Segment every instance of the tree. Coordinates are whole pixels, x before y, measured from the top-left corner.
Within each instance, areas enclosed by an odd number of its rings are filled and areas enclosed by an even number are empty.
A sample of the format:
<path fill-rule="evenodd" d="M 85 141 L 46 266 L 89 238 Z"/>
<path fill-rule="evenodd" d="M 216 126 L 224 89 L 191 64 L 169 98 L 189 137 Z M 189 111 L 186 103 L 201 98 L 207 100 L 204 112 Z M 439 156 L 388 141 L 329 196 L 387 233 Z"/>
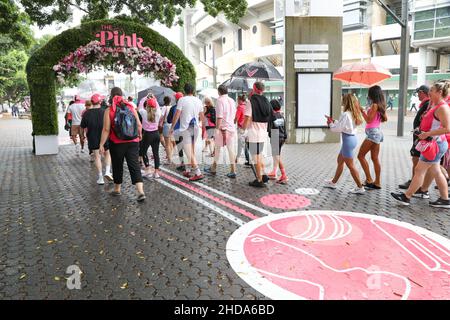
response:
<path fill-rule="evenodd" d="M 25 70 L 26 63 L 28 59 L 27 55 L 24 51 L 12 50 L 6 54 L 0 56 L 0 103 L 8 102 L 9 106 L 12 103 L 16 103 L 22 100 L 28 93 L 28 88 Z"/>
<path fill-rule="evenodd" d="M 124 12 L 128 12 L 127 15 L 133 19 L 138 19 L 141 23 L 150 24 L 158 22 L 170 27 L 175 23 L 183 24 L 180 16 L 184 8 L 195 6 L 197 0 L 87 0 L 61 0 L 57 1 L 39 0 L 18 0 L 32 21 L 37 23 L 41 27 L 48 25 L 54 22 L 65 22 L 70 19 L 74 8 L 78 9 L 84 13 L 83 21 L 110 18 L 109 12 L 113 12 L 113 16 L 117 16 Z M 215 17 L 222 11 L 228 20 L 234 23 L 238 22 L 240 18 L 244 16 L 247 8 L 247 4 L 246 0 L 199 0 L 203 5 L 206 12 Z"/>
<path fill-rule="evenodd" d="M 33 36 L 30 27 L 30 21 L 27 15 L 19 10 L 18 6 L 11 0 L 0 0 L 0 53 L 2 54 L 12 49 L 27 49 L 33 43 Z"/>

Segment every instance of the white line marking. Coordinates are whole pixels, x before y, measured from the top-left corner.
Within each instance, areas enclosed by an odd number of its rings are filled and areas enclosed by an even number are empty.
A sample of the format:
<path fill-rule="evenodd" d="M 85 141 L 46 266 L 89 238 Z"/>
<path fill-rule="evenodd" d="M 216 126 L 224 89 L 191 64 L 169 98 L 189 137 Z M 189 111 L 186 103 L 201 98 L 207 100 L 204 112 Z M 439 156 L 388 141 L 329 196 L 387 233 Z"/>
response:
<path fill-rule="evenodd" d="M 247 202 L 243 200 L 230 195 L 199 182 L 194 182 L 194 184 L 212 192 L 213 192 L 221 196 L 229 199 L 235 202 L 252 209 L 259 212 L 260 213 L 266 215 L 273 215 L 273 213 L 269 211 L 252 204 Z M 161 167 L 160 169 L 177 177 L 184 180 L 188 180 L 187 178 L 171 170 Z"/>
<path fill-rule="evenodd" d="M 311 220 L 310 215 L 306 215 L 306 217 L 308 221 L 308 226 L 307 230 L 302 233 L 302 234 L 294 236 L 293 238 L 296 239 L 301 239 L 310 232 L 311 228 L 312 228 L 312 224 Z M 271 226 L 271 223 L 267 224 L 273 229 Z"/>
<path fill-rule="evenodd" d="M 408 242 L 414 246 L 417 250 L 421 252 L 428 257 L 435 263 L 435 267 L 431 267 L 429 266 L 410 250 L 403 245 L 403 244 L 387 231 L 384 229 L 373 220 L 370 221 L 374 224 L 374 225 L 391 239 L 395 242 L 404 250 L 408 253 L 427 269 L 427 270 L 432 271 L 441 271 L 450 274 L 450 272 L 446 270 L 440 268 L 441 265 L 434 259 L 432 258 L 422 250 L 412 243 L 407 239 Z"/>
<path fill-rule="evenodd" d="M 216 212 L 240 226 L 244 225 L 245 223 L 244 221 L 240 219 L 218 207 L 200 198 L 173 185 L 161 179 L 156 179 L 157 182 L 178 192 L 199 203 L 212 210 Z"/>
<path fill-rule="evenodd" d="M 256 270 L 261 273 L 264 273 L 274 277 L 279 278 L 285 280 L 296 282 L 302 282 L 310 284 L 319 288 L 319 300 L 324 300 L 325 291 L 323 286 L 317 283 L 312 282 L 305 279 L 301 279 L 288 277 L 277 274 L 276 274 L 263 270 L 253 267 Z"/>

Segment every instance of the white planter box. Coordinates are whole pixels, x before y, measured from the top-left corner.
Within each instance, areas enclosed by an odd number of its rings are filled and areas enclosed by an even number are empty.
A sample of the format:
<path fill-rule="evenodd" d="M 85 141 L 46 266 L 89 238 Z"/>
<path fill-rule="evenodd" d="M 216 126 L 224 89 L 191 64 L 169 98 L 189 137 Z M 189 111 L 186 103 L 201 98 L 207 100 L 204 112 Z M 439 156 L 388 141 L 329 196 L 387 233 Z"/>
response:
<path fill-rule="evenodd" d="M 50 135 L 52 136 L 35 136 L 35 147 L 36 155 L 47 155 L 58 154 L 58 136 L 54 135 Z"/>

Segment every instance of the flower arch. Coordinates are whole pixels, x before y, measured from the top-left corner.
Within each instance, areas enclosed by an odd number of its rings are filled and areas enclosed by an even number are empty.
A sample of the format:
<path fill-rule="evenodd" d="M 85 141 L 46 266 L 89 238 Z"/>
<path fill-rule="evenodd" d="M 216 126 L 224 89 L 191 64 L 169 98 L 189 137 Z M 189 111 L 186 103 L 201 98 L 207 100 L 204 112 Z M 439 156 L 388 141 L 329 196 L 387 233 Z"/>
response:
<path fill-rule="evenodd" d="M 58 117 L 56 97 L 56 87 L 57 81 L 68 81 L 71 77 L 75 77 L 81 72 L 85 72 L 98 65 L 108 68 L 119 68 L 123 72 L 128 72 L 132 69 L 147 75 L 151 74 L 165 85 L 172 85 L 173 90 L 178 91 L 182 89 L 187 82 L 195 86 L 196 80 L 195 68 L 179 47 L 147 26 L 130 21 L 117 19 L 108 19 L 86 22 L 79 26 L 65 31 L 51 39 L 45 46 L 35 52 L 30 58 L 27 64 L 27 78 L 30 90 L 33 132 L 36 136 L 56 136 L 58 132 Z M 116 49 L 101 48 L 92 40 L 97 40 L 97 35 L 103 26 L 110 26 L 112 30 L 120 30 L 120 34 L 131 35 L 135 34 L 139 39 L 140 49 L 131 49 L 122 45 Z M 69 63 L 71 52 L 74 64 Z M 83 57 L 74 55 L 79 55 L 83 52 Z"/>
<path fill-rule="evenodd" d="M 74 51 L 70 53 L 53 66 L 58 81 L 63 84 L 69 79 L 77 77 L 79 73 L 88 73 L 95 70 L 99 67 L 102 66 L 109 70 L 119 73 L 130 74 L 134 72 L 148 76 L 152 76 L 166 86 L 170 86 L 179 79 L 176 73 L 176 66 L 171 60 L 148 47 L 139 48 L 135 47 L 110 47 L 102 46 L 99 41 L 92 41 L 85 46 L 81 46 Z"/>

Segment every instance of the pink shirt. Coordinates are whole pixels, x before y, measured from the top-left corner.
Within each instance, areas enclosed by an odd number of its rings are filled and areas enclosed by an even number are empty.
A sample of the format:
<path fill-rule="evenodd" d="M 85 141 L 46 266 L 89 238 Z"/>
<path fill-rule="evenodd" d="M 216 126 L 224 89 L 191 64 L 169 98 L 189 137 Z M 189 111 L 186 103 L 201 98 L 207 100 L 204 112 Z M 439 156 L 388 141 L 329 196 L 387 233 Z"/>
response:
<path fill-rule="evenodd" d="M 379 128 L 381 125 L 381 116 L 379 112 L 378 111 L 375 117 L 372 121 L 373 122 L 367 123 L 365 128 L 368 129 L 375 128 Z M 370 107 L 368 113 L 369 113 L 372 107 Z"/>
<path fill-rule="evenodd" d="M 156 113 L 155 114 L 155 118 L 154 122 L 152 122 L 148 121 L 148 114 L 146 109 L 144 108 L 140 109 L 139 112 L 142 117 L 142 127 L 144 131 L 150 132 L 157 131 L 161 117 L 161 111 L 159 107 L 158 107 L 156 108 L 155 109 Z"/>
<path fill-rule="evenodd" d="M 216 119 L 220 118 L 222 119 L 221 124 L 219 130 L 225 130 L 231 132 L 235 132 L 236 128 L 234 122 L 235 117 L 236 113 L 236 105 L 234 100 L 227 95 L 221 95 L 218 99 L 215 107 L 216 111 Z"/>
<path fill-rule="evenodd" d="M 248 136 L 249 142 L 254 143 L 259 143 L 266 142 L 268 138 L 267 125 L 269 124 L 265 123 L 260 123 L 251 121 L 249 126 L 248 129 Z M 244 116 L 252 116 L 252 109 L 250 100 L 248 100 L 246 104 Z"/>

